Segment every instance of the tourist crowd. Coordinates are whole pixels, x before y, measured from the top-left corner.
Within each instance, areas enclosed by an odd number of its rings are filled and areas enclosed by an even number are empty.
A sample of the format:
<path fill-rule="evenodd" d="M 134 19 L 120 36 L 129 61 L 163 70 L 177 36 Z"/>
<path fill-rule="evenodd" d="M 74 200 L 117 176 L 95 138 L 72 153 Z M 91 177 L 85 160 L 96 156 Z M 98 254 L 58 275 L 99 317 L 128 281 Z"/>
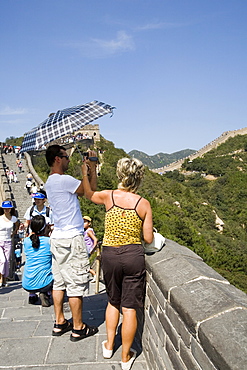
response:
<path fill-rule="evenodd" d="M 27 208 L 24 217 L 26 223 L 19 223 L 12 200 L 8 199 L 2 202 L 0 209 L 0 284 L 3 289 L 7 285 L 12 235 L 18 235 L 18 241 L 15 245 L 16 267 L 17 272 L 22 266 L 22 252 L 24 251 L 26 258 L 23 271 L 22 286 L 29 294 L 29 304 L 41 304 L 44 308 L 54 304 L 55 322 L 52 331 L 52 336 L 60 336 L 71 330 L 70 341 L 75 342 L 96 334 L 99 327 L 89 325 L 83 319 L 83 298 L 87 293 L 87 287 L 91 275 L 94 283 L 96 274 L 90 265 L 89 257 L 96 251 L 98 240 L 92 227 L 92 218 L 86 215 L 82 216 L 78 197 L 84 196 L 96 204 L 105 205 L 105 230 L 101 257 L 103 274 L 108 298 L 106 313 L 106 321 L 107 339 L 102 342 L 103 358 L 110 359 L 114 352 L 115 338 L 121 312 L 123 316 L 121 332 L 122 340 L 121 369 L 126 370 L 130 369 L 138 353 L 132 347 L 137 328 L 137 309 L 144 305 L 146 275 L 143 242 L 151 243 L 153 239 L 152 211 L 149 202 L 136 193 L 144 176 L 144 166 L 138 159 L 123 158 L 117 162 L 117 175 L 119 182 L 117 189 L 97 191 L 96 156 L 95 151 L 88 151 L 88 158 L 82 162 L 82 179 L 80 180 L 66 174 L 70 160 L 65 148 L 59 145 L 50 145 L 46 151 L 46 160 L 51 171 L 44 188 L 36 186 L 31 173 L 27 173 L 25 187 L 33 200 L 33 205 Z M 63 306 L 65 293 L 68 299 L 73 320 L 68 320 L 65 316 Z M 12 169 L 7 168 L 6 173 L 9 183 L 18 182 L 16 172 Z M 22 159 L 18 151 L 16 155 L 16 166 L 22 174 Z M 74 140 L 81 140 L 78 135 Z M 11 153 L 9 147 L 6 154 Z"/>

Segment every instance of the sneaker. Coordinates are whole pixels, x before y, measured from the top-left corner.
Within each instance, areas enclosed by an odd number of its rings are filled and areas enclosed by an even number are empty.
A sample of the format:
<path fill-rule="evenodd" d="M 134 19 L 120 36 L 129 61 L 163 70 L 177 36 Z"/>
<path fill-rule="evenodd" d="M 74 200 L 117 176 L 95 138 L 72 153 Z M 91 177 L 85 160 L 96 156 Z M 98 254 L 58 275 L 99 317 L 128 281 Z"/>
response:
<path fill-rule="evenodd" d="M 47 307 L 51 306 L 50 300 L 48 295 L 45 293 L 40 293 L 39 295 L 41 302 L 42 307 Z"/>
<path fill-rule="evenodd" d="M 36 295 L 34 296 L 29 296 L 29 304 L 33 304 L 34 305 L 38 300 L 38 296 Z"/>

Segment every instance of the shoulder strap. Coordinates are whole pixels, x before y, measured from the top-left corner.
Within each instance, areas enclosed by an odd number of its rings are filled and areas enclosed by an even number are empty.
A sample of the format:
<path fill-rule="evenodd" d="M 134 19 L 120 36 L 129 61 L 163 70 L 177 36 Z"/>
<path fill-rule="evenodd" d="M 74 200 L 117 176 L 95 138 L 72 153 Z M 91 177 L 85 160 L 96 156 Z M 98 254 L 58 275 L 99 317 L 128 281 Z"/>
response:
<path fill-rule="evenodd" d="M 49 217 L 50 209 L 51 208 L 47 206 L 46 209 L 46 217 Z"/>
<path fill-rule="evenodd" d="M 113 194 L 114 191 L 112 191 L 112 197 L 113 207 L 115 204 Z"/>
<path fill-rule="evenodd" d="M 32 218 L 32 214 L 34 210 L 34 205 L 33 205 L 30 210 L 30 218 Z"/>
<path fill-rule="evenodd" d="M 137 202 L 134 209 L 135 211 L 139 203 L 142 198 L 141 195 Z"/>

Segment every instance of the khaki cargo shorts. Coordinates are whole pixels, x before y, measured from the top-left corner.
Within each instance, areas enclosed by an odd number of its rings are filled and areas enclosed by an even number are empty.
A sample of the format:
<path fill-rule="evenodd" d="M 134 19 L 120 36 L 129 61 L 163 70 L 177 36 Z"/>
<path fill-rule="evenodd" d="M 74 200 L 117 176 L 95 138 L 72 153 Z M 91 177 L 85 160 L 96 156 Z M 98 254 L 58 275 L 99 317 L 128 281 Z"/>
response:
<path fill-rule="evenodd" d="M 83 235 L 78 235 L 72 238 L 62 239 L 51 239 L 51 251 L 53 256 L 52 261 L 52 271 L 54 278 L 53 290 L 66 290 L 68 297 L 72 297 L 83 296 L 87 292 L 89 276 L 89 263 Z"/>

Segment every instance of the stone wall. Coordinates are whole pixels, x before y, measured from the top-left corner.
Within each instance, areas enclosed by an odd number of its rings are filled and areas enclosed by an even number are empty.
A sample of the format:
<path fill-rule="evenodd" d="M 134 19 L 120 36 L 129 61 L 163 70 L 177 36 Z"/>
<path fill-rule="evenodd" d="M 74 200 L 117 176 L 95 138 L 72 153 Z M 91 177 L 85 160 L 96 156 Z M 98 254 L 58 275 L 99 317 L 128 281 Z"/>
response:
<path fill-rule="evenodd" d="M 209 143 L 199 150 L 192 154 L 187 157 L 181 159 L 169 164 L 168 165 L 161 168 L 156 169 L 152 169 L 153 172 L 160 173 L 164 173 L 170 171 L 178 170 L 181 169 L 183 163 L 184 163 L 185 159 L 190 159 L 192 162 L 196 157 L 201 157 L 206 153 L 211 150 L 223 143 L 231 137 L 234 137 L 238 135 L 246 135 L 247 133 L 247 127 L 240 129 L 231 131 L 227 131 L 223 133 L 217 138 L 211 142 Z"/>
<path fill-rule="evenodd" d="M 95 141 L 99 141 L 100 139 L 100 135 L 99 124 L 88 124 L 83 127 L 83 128 L 78 131 L 75 132 L 75 135 L 79 133 L 83 134 L 87 134 L 91 137 L 94 138 Z"/>
<path fill-rule="evenodd" d="M 143 350 L 150 370 L 195 369 L 211 370 L 215 369 L 226 370 L 234 369 L 247 370 L 247 295 L 233 286 L 229 282 L 202 261 L 200 257 L 187 248 L 167 239 L 167 245 L 159 252 L 151 256 L 146 256 L 147 272 L 147 291 L 144 314 L 144 326 L 142 336 Z"/>
<path fill-rule="evenodd" d="M 24 153 L 26 161 L 29 171 L 32 175 L 35 182 L 38 188 L 40 187 L 40 185 L 44 183 L 42 179 L 39 176 L 35 170 L 32 163 L 32 159 L 30 155 L 28 155 L 30 154 L 26 152 Z"/>
<path fill-rule="evenodd" d="M 1 154 L 0 152 L 0 203 L 6 199 L 7 199 L 11 198 L 11 192 L 6 175 L 5 170 L 6 167 L 2 152 Z"/>

